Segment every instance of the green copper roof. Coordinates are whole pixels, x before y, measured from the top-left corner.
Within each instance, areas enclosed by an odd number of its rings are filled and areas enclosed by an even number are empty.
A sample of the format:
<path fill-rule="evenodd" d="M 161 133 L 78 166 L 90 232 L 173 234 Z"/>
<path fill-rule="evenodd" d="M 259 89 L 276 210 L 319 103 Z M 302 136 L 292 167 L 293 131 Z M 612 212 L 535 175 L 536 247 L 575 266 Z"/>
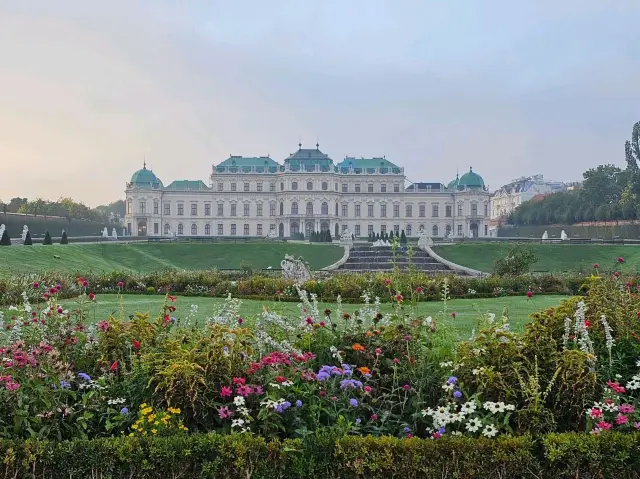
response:
<path fill-rule="evenodd" d="M 328 171 L 333 165 L 333 160 L 326 154 L 322 153 L 319 149 L 319 145 L 316 145 L 316 149 L 302 149 L 300 144 L 297 152 L 291 154 L 285 159 L 285 163 L 290 169 L 295 170 L 299 169 L 304 170 L 311 171 L 315 170 L 316 165 L 319 165 L 322 171 Z"/>
<path fill-rule="evenodd" d="M 484 189 L 485 185 L 482 177 L 476 173 L 470 168 L 469 172 L 466 173 L 460 177 L 457 174 L 456 178 L 447 185 L 447 189 L 457 189 L 459 190 L 468 188 L 469 189 Z"/>
<path fill-rule="evenodd" d="M 183 191 L 196 191 L 209 190 L 210 188 L 205 185 L 205 183 L 200 180 L 178 180 L 174 181 L 165 188 L 166 190 Z"/>
<path fill-rule="evenodd" d="M 149 188 L 158 188 L 162 187 L 162 183 L 151 170 L 146 169 L 146 164 L 142 168 L 134 173 L 131 178 L 131 182 L 134 187 Z"/>
<path fill-rule="evenodd" d="M 352 168 L 356 170 L 360 169 L 373 170 L 378 168 L 383 170 L 386 169 L 395 170 L 399 171 L 399 167 L 395 164 L 383 158 L 364 158 L 347 157 L 341 162 L 336 166 L 341 169 L 347 169 Z"/>
<path fill-rule="evenodd" d="M 274 160 L 267 156 L 263 157 L 249 157 L 235 156 L 231 156 L 216 166 L 228 166 L 226 167 L 234 166 L 238 167 L 249 166 L 278 166 L 278 163 L 274 161 Z"/>

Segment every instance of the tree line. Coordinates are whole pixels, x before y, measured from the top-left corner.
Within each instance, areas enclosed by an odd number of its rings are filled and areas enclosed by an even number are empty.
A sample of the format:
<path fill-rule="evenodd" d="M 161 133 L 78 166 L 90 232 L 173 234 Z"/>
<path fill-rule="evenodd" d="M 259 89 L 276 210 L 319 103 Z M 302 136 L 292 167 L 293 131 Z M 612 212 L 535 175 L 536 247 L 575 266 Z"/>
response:
<path fill-rule="evenodd" d="M 16 197 L 5 203 L 0 200 L 0 212 L 5 213 L 14 213 L 47 216 L 55 216 L 73 219 L 110 223 L 119 223 L 120 218 L 124 217 L 125 213 L 125 203 L 122 199 L 106 205 L 102 205 L 95 208 L 91 208 L 70 198 L 61 198 L 56 201 L 51 201 L 38 198 L 34 200 L 29 200 L 25 198 Z"/>
<path fill-rule="evenodd" d="M 640 132 L 640 121 L 633 125 L 631 139 L 625 142 L 625 161 L 626 165 L 624 169 L 611 164 L 600 165 L 584 172 L 582 185 L 574 190 L 550 194 L 539 200 L 532 200 L 524 203 L 514 210 L 507 220 L 509 224 L 524 225 L 572 224 L 582 222 L 626 220 L 640 219 Z"/>

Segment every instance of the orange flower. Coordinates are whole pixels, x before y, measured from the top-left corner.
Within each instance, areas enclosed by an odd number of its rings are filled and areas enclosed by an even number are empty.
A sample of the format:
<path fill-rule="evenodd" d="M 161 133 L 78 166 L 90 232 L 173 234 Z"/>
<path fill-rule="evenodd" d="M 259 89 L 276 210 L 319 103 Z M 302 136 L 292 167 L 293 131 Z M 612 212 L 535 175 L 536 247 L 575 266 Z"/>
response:
<path fill-rule="evenodd" d="M 369 330 L 364 334 L 368 337 L 369 337 L 373 336 L 373 332 L 370 330 Z"/>
<path fill-rule="evenodd" d="M 352 345 L 352 349 L 355 351 L 364 351 L 365 349 L 365 347 L 358 343 Z"/>
<path fill-rule="evenodd" d="M 371 370 L 367 367 L 361 367 L 357 370 L 361 372 L 360 373 L 364 375 L 372 373 L 371 372 Z"/>

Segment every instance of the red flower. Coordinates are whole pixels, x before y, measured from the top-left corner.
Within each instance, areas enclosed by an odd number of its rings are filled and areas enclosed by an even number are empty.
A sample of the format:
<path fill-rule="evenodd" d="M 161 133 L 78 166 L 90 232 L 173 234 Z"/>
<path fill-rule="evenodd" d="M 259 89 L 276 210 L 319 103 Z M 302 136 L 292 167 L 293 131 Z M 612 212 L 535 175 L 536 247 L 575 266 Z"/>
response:
<path fill-rule="evenodd" d="M 279 296 L 280 294 L 281 296 L 281 291 L 279 290 L 278 290 L 274 293 Z"/>
<path fill-rule="evenodd" d="M 139 350 L 141 346 L 141 342 L 138 340 L 133 340 L 132 343 L 132 345 L 135 350 Z"/>
<path fill-rule="evenodd" d="M 617 262 L 619 263 L 623 263 L 625 262 L 623 258 L 624 257 L 618 257 Z"/>
<path fill-rule="evenodd" d="M 533 296 L 533 292 L 530 290 L 528 290 L 526 294 L 528 298 L 532 298 Z"/>
<path fill-rule="evenodd" d="M 590 321 L 586 320 L 584 322 L 585 327 L 589 328 L 592 324 Z"/>
<path fill-rule="evenodd" d="M 118 361 L 115 361 L 111 364 L 110 369 L 111 372 L 115 372 L 118 368 Z"/>
<path fill-rule="evenodd" d="M 320 327 L 325 327 L 325 325 L 326 325 L 324 321 L 321 321 L 319 324 Z"/>
<path fill-rule="evenodd" d="M 379 417 L 375 414 L 372 414 L 370 418 L 372 421 L 376 421 L 378 418 Z"/>
<path fill-rule="evenodd" d="M 95 298 L 96 297 L 94 293 L 90 293 L 88 296 L 89 300 L 93 301 Z"/>
<path fill-rule="evenodd" d="M 593 268 L 595 269 L 599 269 L 599 265 L 600 264 L 596 263 L 594 265 L 593 263 Z"/>
<path fill-rule="evenodd" d="M 49 289 L 49 294 L 55 294 L 57 293 L 57 289 L 53 287 Z"/>
<path fill-rule="evenodd" d="M 419 287 L 416 288 L 416 293 L 421 294 L 423 292 L 423 288 L 419 286 Z"/>
<path fill-rule="evenodd" d="M 282 383 L 286 381 L 287 379 L 285 377 L 281 376 L 277 376 L 276 378 L 275 376 L 275 381 L 279 383 Z"/>
<path fill-rule="evenodd" d="M 176 308 L 177 307 L 170 305 L 172 306 L 168 306 L 168 308 L 167 308 L 169 312 L 175 312 Z"/>
<path fill-rule="evenodd" d="M 118 289 L 119 288 L 122 288 L 124 285 L 125 284 L 121 281 L 120 280 L 117 284 Z"/>
<path fill-rule="evenodd" d="M 403 296 L 401 294 L 397 294 L 395 297 L 396 301 L 398 302 L 402 302 L 403 300 Z"/>
<path fill-rule="evenodd" d="M 36 289 L 40 288 L 39 287 L 39 283 L 38 282 L 34 282 L 33 284 L 33 288 Z"/>
<path fill-rule="evenodd" d="M 232 381 L 234 383 L 232 384 L 242 385 L 246 384 L 246 379 L 241 377 L 234 377 Z"/>
<path fill-rule="evenodd" d="M 87 286 L 88 288 L 88 283 L 85 279 L 85 281 L 83 281 L 82 286 L 86 288 Z"/>
<path fill-rule="evenodd" d="M 452 312 L 451 315 L 454 320 L 456 317 L 456 312 Z"/>
<path fill-rule="evenodd" d="M 177 298 L 174 296 L 168 296 L 168 298 L 171 302 L 175 302 Z"/>
<path fill-rule="evenodd" d="M 50 299 L 49 298 L 49 294 L 48 293 L 44 293 L 43 295 L 43 299 L 46 300 Z"/>
<path fill-rule="evenodd" d="M 387 286 L 391 284 L 391 280 L 389 279 L 385 279 L 384 282 L 386 286 L 387 284 Z"/>
<path fill-rule="evenodd" d="M 640 311 L 638 311 L 637 314 L 638 319 L 640 319 Z"/>
<path fill-rule="evenodd" d="M 619 277 L 620 275 L 620 273 L 616 271 L 616 272 L 613 273 L 614 277 Z"/>
<path fill-rule="evenodd" d="M 239 317 L 237 321 L 240 326 L 243 322 L 243 318 Z"/>
<path fill-rule="evenodd" d="M 313 321 L 311 317 L 307 317 L 306 319 L 306 323 L 307 325 L 311 325 Z"/>

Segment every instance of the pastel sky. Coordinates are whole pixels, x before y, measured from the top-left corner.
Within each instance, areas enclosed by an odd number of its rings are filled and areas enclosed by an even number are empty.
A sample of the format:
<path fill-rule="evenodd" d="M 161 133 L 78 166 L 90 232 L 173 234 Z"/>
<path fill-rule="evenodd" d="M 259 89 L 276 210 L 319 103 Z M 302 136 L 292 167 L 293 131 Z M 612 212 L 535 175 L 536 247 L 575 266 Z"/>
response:
<path fill-rule="evenodd" d="M 212 166 L 232 154 L 250 156 L 269 155 L 279 161 L 295 150 L 299 141 L 308 147 L 316 143 L 336 161 L 349 156 L 383 156 L 404 167 L 409 181 L 447 181 L 472 166 L 493 189 L 515 177 L 539 173 L 556 180 L 578 180 L 585 169 L 604 163 L 624 164 L 624 144 L 640 114 L 640 1 L 634 0 L 119 0 L 0 0 L 0 199 L 71 196 L 92 206 L 122 198 L 125 183 L 145 159 L 165 184 L 175 179 L 208 179 Z"/>

